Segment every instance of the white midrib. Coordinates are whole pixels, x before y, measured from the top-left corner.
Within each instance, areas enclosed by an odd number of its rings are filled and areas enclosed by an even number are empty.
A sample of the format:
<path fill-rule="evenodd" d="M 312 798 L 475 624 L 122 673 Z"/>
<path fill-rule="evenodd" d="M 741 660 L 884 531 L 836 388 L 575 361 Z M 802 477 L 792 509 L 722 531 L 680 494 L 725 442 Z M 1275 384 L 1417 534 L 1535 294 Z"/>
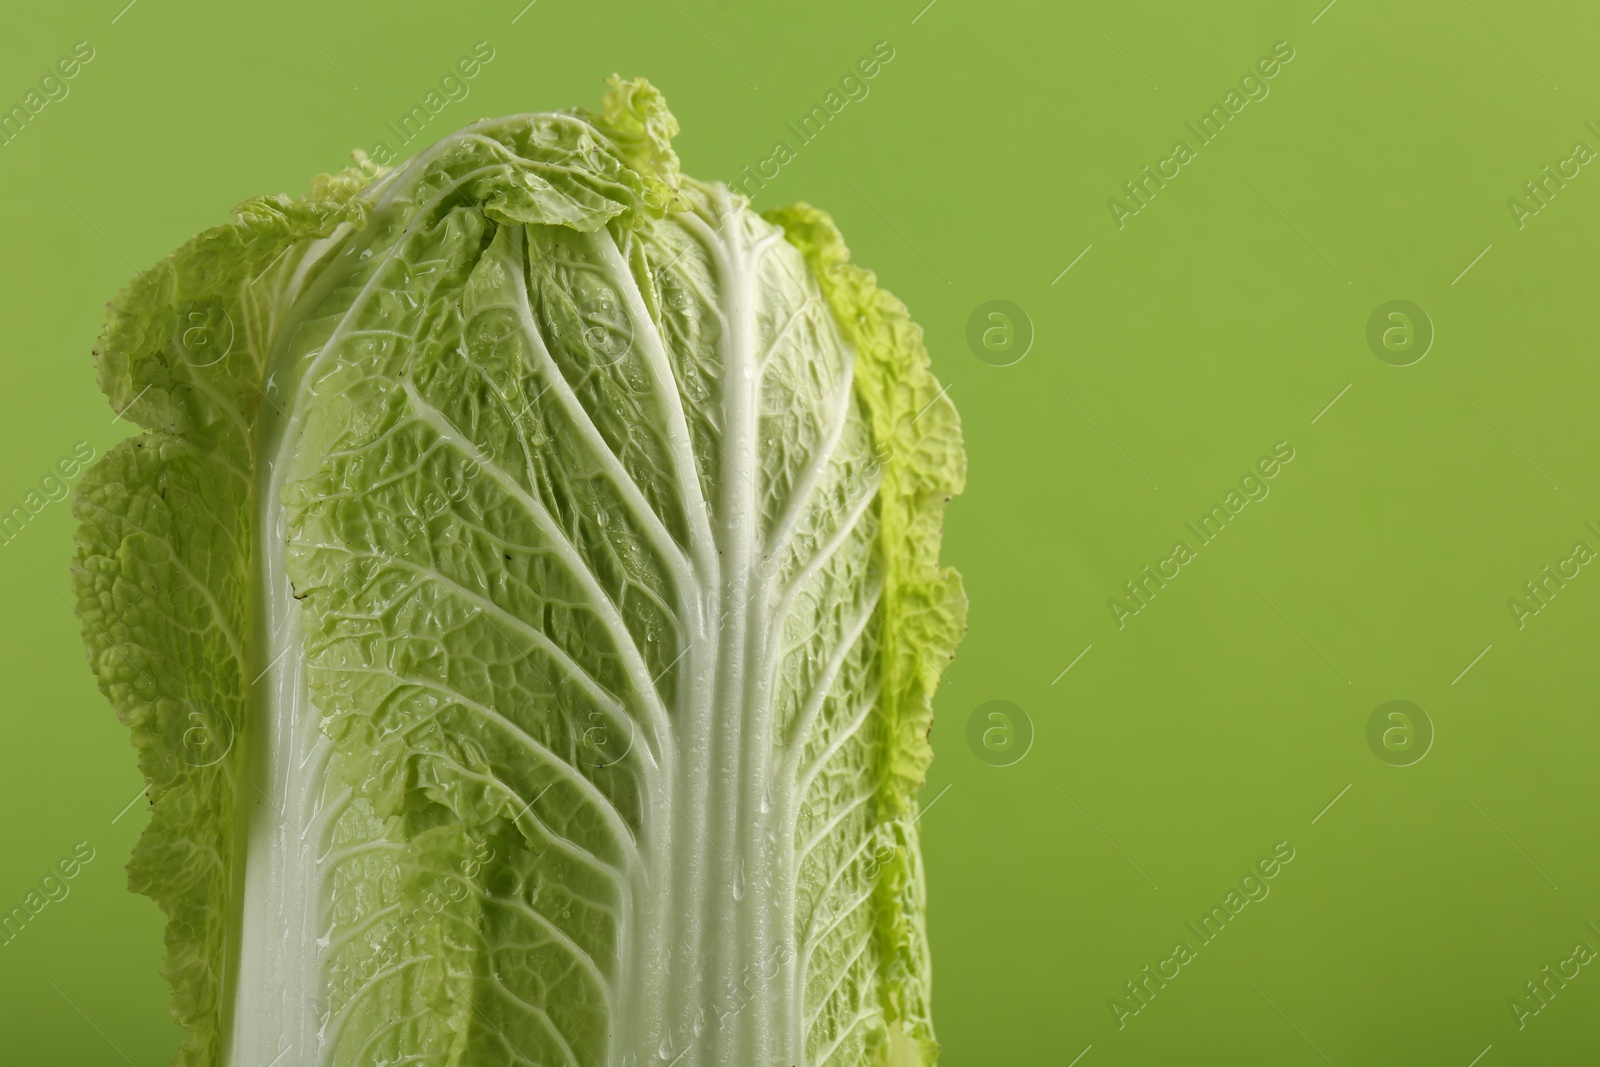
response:
<path fill-rule="evenodd" d="M 660 1048 L 630 1045 L 643 1067 L 653 1052 L 668 1067 L 722 1067 L 726 1064 L 804 1065 L 807 1024 L 801 1001 L 807 969 L 796 924 L 796 876 L 806 853 L 796 851 L 796 817 L 806 786 L 837 746 L 803 769 L 799 761 L 843 661 L 865 630 L 876 608 L 881 586 L 842 633 L 788 739 L 775 736 L 773 697 L 782 651 L 782 618 L 793 605 L 793 597 L 855 529 L 878 490 L 873 482 L 819 551 L 819 558 L 781 587 L 775 559 L 783 555 L 839 442 L 853 392 L 854 352 L 847 347 L 840 383 L 831 395 L 824 439 L 771 532 L 761 528 L 758 494 L 762 368 L 756 354 L 757 267 L 767 244 L 782 242 L 782 233 L 753 236 L 725 213 L 717 229 L 691 215 L 683 223 L 706 248 L 715 267 L 724 322 L 724 430 L 719 451 L 718 568 L 712 585 L 720 615 L 688 641 L 689 663 L 698 665 L 678 693 L 685 762 L 671 789 L 681 798 L 671 818 L 675 860 L 671 887 L 684 928 L 673 941 L 674 967 Z"/>
<path fill-rule="evenodd" d="M 310 244 L 301 263 L 274 295 L 273 347 L 263 361 L 268 392 L 262 394 L 256 430 L 256 521 L 251 658 L 257 676 L 249 686 L 238 787 L 235 859 L 244 872 L 235 878 L 233 909 L 238 916 L 223 989 L 223 1012 L 229 1023 L 221 1067 L 281 1067 L 286 1064 L 319 1065 L 323 1059 L 324 1022 L 327 1017 L 326 963 L 329 953 L 325 924 L 328 821 L 338 813 L 324 794 L 331 749 L 307 690 L 299 609 L 286 570 L 287 531 L 281 493 L 301 447 L 309 444 L 294 417 L 304 367 L 294 366 L 291 344 L 297 310 L 313 305 L 355 269 L 357 248 L 370 244 L 375 228 L 350 243 L 346 225 L 327 238 Z M 316 261 L 342 251 L 309 286 L 305 282 Z"/>
<path fill-rule="evenodd" d="M 762 869 L 759 853 L 748 848 L 748 829 L 759 829 L 761 799 L 767 783 L 765 751 L 770 729 L 770 708 L 761 695 L 766 690 L 761 621 L 753 616 L 762 597 L 756 566 L 762 535 L 757 498 L 759 424 L 753 257 L 736 213 L 724 213 L 721 231 L 727 241 L 717 261 L 726 271 L 722 286 L 728 333 L 724 372 L 726 419 L 723 441 L 723 602 L 728 621 L 723 629 L 716 718 L 722 726 L 716 733 L 724 742 L 717 765 L 723 793 L 714 822 L 707 820 L 730 860 L 722 882 L 709 888 L 705 901 L 722 920 L 711 927 L 711 954 L 719 978 L 744 980 L 750 964 L 764 960 L 765 940 L 754 917 L 769 910 L 771 882 Z M 771 1042 L 771 999 L 760 996 L 738 1015 L 732 1051 L 743 1062 L 762 1065 L 771 1061 L 760 1051 Z"/>
<path fill-rule="evenodd" d="M 239 802 L 247 807 L 245 867 L 233 1006 L 232 1040 L 224 1067 L 272 1067 L 275 1062 L 314 1065 L 322 1061 L 317 1035 L 324 1017 L 325 951 L 318 943 L 323 934 L 324 890 L 320 861 L 325 837 L 321 790 L 304 788 L 307 782 L 325 782 L 320 770 L 330 754 L 306 687 L 299 611 L 286 573 L 284 516 L 280 498 L 285 471 L 293 459 L 292 435 L 284 433 L 278 451 L 262 463 L 257 550 L 259 659 L 266 661 L 251 704 L 242 781 L 249 784 Z"/>
<path fill-rule="evenodd" d="M 659 898 L 667 885 L 681 924 L 672 936 L 672 970 L 658 1046 L 633 1049 L 641 1065 L 653 1054 L 684 1067 L 729 1063 L 797 1062 L 798 1048 L 783 1035 L 789 1015 L 784 998 L 762 981 L 758 996 L 749 996 L 751 978 L 764 978 L 771 964 L 767 921 L 778 904 L 764 846 L 773 812 L 761 810 L 769 782 L 771 716 L 765 607 L 767 578 L 757 569 L 763 540 L 757 498 L 759 426 L 754 258 L 758 255 L 736 212 L 724 212 L 717 227 L 692 214 L 681 221 L 708 252 L 716 272 L 726 330 L 723 345 L 724 424 L 719 454 L 715 574 L 708 576 L 715 593 L 708 604 L 682 606 L 690 634 L 684 683 L 679 691 L 683 762 L 672 792 L 670 878 L 644 891 Z"/>

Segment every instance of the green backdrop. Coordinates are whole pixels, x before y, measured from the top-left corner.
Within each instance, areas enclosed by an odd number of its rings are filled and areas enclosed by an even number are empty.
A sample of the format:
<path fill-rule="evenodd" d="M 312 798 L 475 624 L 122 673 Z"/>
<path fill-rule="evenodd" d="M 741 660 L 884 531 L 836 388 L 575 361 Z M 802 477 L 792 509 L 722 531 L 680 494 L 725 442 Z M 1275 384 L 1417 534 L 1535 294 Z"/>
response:
<path fill-rule="evenodd" d="M 936 762 L 923 797 L 938 1024 L 947 1064 L 1565 1065 L 1592 1061 L 1600 1024 L 1600 860 L 1595 853 L 1599 568 L 1594 282 L 1600 221 L 1600 81 L 1591 58 L 1600 16 L 1572 5 L 1459 2 L 984 3 L 962 0 L 747 5 L 715 0 L 437 4 L 102 0 L 9 8 L 0 37 L 0 107 L 23 106 L 29 119 L 0 133 L 1 507 L 28 516 L 0 538 L 0 662 L 8 688 L 0 753 L 0 911 L 48 888 L 50 901 L 0 952 L 0 1062 L 158 1067 L 172 1054 L 156 908 L 124 890 L 122 866 L 144 816 L 131 748 L 87 672 L 66 590 L 71 521 L 61 495 L 81 464 L 127 432 L 94 388 L 89 357 L 103 302 L 134 273 L 253 193 L 305 190 L 310 177 L 384 141 L 402 155 L 479 115 L 594 104 L 610 71 L 654 79 L 681 118 L 684 167 L 699 177 L 777 176 L 750 186 L 759 207 L 805 198 L 833 212 L 857 253 L 916 313 L 967 429 L 971 487 L 950 509 L 945 557 L 966 575 L 972 627 L 937 701 Z M 494 57 L 403 146 L 391 131 L 479 41 Z M 809 141 L 798 123 L 873 49 L 893 55 Z"/>

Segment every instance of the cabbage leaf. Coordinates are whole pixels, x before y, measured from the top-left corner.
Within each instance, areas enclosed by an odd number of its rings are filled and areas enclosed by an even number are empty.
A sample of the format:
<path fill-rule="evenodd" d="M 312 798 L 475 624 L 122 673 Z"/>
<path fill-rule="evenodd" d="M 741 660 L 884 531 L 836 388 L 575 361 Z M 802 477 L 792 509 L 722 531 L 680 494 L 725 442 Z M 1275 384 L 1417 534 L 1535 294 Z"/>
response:
<path fill-rule="evenodd" d="M 140 275 L 112 303 L 95 355 L 101 389 L 144 432 L 119 444 L 81 482 L 74 584 L 92 669 L 135 743 L 152 810 L 128 871 L 167 914 L 165 972 L 186 1038 L 176 1062 L 187 1067 L 539 1064 L 621 1067 L 931 1063 L 935 1057 L 915 799 L 930 758 L 931 696 L 965 625 L 959 577 L 937 563 L 943 508 L 965 477 L 959 425 L 904 307 L 850 260 L 829 216 L 803 204 L 758 215 L 724 187 L 682 176 L 671 142 L 678 124 L 648 82 L 613 80 L 602 111 L 531 114 L 474 123 L 393 170 L 357 169 L 319 179 L 305 198 L 257 197 Z"/>

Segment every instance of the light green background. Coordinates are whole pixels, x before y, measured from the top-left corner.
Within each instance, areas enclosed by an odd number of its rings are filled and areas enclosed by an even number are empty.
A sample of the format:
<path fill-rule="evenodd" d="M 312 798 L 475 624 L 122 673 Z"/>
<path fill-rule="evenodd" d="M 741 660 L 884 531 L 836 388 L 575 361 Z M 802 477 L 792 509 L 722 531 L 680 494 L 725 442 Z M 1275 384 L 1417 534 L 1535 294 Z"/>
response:
<path fill-rule="evenodd" d="M 1587 566 L 1520 631 L 1506 601 L 1600 525 L 1595 308 L 1600 175 L 1587 166 L 1519 231 L 1506 202 L 1600 123 L 1595 12 L 1505 1 L 1182 4 L 934 2 L 745 5 L 716 0 L 536 1 L 469 5 L 138 0 L 97 2 L 8 7 L 0 34 L 0 103 L 10 105 L 79 39 L 97 56 L 0 156 L 0 508 L 10 508 L 79 440 L 102 450 L 124 433 L 93 386 L 89 354 L 104 301 L 132 275 L 251 194 L 304 191 L 311 176 L 372 145 L 478 39 L 496 58 L 426 131 L 429 140 L 480 115 L 594 104 L 610 71 L 650 76 L 680 116 L 685 169 L 727 179 L 757 160 L 879 40 L 896 50 L 864 101 L 850 104 L 756 199 L 759 207 L 805 198 L 834 212 L 860 260 L 913 308 L 967 428 L 971 488 L 950 508 L 945 557 L 966 574 L 972 628 L 940 694 L 925 830 L 938 1026 L 948 1067 L 1185 1064 L 1560 1065 L 1592 1062 L 1600 1028 L 1600 966 L 1587 966 L 1520 1031 L 1507 1001 L 1600 925 L 1600 861 L 1596 854 L 1600 567 Z M 97 856 L 0 956 L 0 1063 L 159 1066 L 172 1054 L 155 906 L 124 891 L 122 866 L 143 818 L 133 753 L 86 670 L 66 589 L 71 517 L 53 502 L 0 555 L 0 662 L 7 687 L 0 746 L 0 907 L 8 909 L 80 840 Z M 1297 451 L 1271 487 L 1120 631 L 1105 604 L 1280 439 Z M 1105 205 L 1281 39 L 1296 51 L 1270 88 L 1120 231 Z M 1123 1030 L 1106 1005 L 1280 840 L 1296 859 Z M 1438 730 L 1432 751 L 1413 767 L 1386 766 L 1366 746 L 1368 715 L 1394 697 L 1419 703 Z M 1438 330 L 1426 359 L 1397 369 L 1367 350 L 1367 316 L 1395 297 L 1420 303 Z M 1023 706 L 1036 730 L 1032 749 L 1014 766 L 985 765 L 966 745 L 967 717 L 992 698 Z M 995 368 L 967 349 L 968 315 L 995 297 L 1024 307 L 1037 333 L 1026 359 Z"/>

